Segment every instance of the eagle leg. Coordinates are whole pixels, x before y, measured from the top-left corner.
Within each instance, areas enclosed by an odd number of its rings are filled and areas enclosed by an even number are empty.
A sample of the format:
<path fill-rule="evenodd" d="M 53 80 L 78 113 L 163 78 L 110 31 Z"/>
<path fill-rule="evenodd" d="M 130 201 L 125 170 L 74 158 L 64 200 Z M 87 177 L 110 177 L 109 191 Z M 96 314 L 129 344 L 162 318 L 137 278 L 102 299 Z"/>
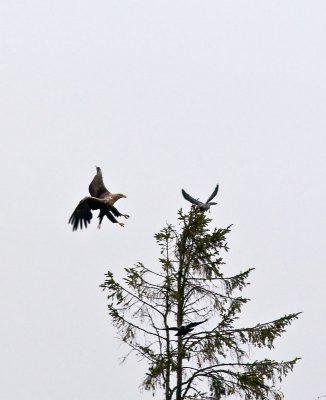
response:
<path fill-rule="evenodd" d="M 106 211 L 106 215 L 109 220 L 113 223 L 116 223 L 122 227 L 124 226 L 124 224 L 118 221 L 113 215 L 110 211 Z"/>
<path fill-rule="evenodd" d="M 105 215 L 106 214 L 101 211 L 103 210 L 101 210 L 98 216 L 99 220 L 99 222 L 97 228 L 98 229 L 102 228 L 101 227 L 101 224 L 103 219 Z"/>
<path fill-rule="evenodd" d="M 116 207 L 112 206 L 110 211 L 114 214 L 115 217 L 120 217 L 122 216 L 127 219 L 129 218 L 129 215 L 127 214 L 123 214 L 118 211 Z"/>

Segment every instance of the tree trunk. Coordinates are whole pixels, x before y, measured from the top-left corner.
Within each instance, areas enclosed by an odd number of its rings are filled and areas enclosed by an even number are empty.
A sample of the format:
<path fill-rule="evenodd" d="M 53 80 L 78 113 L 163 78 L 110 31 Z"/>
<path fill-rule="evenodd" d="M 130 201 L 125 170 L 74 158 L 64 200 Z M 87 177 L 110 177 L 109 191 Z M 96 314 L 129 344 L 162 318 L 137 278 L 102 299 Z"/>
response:
<path fill-rule="evenodd" d="M 178 339 L 178 345 L 177 364 L 177 383 L 176 396 L 176 400 L 181 400 L 182 396 L 182 365 L 183 357 L 182 340 L 182 336 L 179 336 Z"/>

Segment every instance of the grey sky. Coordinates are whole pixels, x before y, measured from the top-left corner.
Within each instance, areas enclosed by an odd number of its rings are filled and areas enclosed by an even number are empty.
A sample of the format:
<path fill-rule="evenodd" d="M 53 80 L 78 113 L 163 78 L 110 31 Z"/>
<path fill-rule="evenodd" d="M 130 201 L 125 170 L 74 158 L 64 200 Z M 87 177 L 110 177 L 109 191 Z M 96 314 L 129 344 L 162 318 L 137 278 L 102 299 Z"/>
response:
<path fill-rule="evenodd" d="M 4 1 L 0 5 L 0 122 L 1 136 L 0 167 L 2 172 L 0 302 L 1 321 L 0 398 L 7 400 L 75 400 L 137 399 L 152 397 L 137 391 L 142 375 L 135 360 L 119 366 L 119 358 L 129 350 L 118 343 L 107 315 L 105 297 L 98 287 L 109 268 L 121 276 L 122 269 L 140 260 L 155 268 L 158 254 L 152 235 L 168 221 L 175 223 L 177 208 L 188 206 L 181 196 L 181 187 L 205 199 L 219 182 L 218 206 L 211 208 L 215 224 L 222 227 L 234 223 L 225 269 L 234 272 L 254 265 L 250 288 L 246 293 L 253 301 L 245 308 L 243 323 L 262 322 L 290 312 L 303 311 L 300 320 L 292 326 L 269 357 L 281 359 L 303 357 L 293 373 L 281 384 L 287 399 L 313 399 L 326 393 L 324 360 L 326 356 L 324 244 L 325 232 L 325 178 L 326 34 L 325 27 L 326 5 L 324 1 L 116 1 Z M 100 232 L 93 221 L 89 230 L 73 233 L 66 222 L 80 198 L 87 194 L 87 187 L 95 172 L 95 165 L 101 165 L 107 187 L 129 197 L 119 201 L 119 209 L 132 215 L 123 229 L 104 221 Z"/>

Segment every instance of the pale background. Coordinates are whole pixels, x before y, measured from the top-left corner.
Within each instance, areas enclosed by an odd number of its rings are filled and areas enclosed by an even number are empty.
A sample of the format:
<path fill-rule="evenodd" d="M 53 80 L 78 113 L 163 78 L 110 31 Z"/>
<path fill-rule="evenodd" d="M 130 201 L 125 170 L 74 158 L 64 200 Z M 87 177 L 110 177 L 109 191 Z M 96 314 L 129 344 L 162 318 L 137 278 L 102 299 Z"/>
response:
<path fill-rule="evenodd" d="M 2 186 L 1 207 L 1 261 L 0 400 L 119 400 L 151 398 L 150 394 L 137 390 L 142 378 L 142 367 L 134 359 L 120 366 L 120 358 L 129 350 L 118 342 L 107 313 L 105 296 L 99 287 L 108 268 L 122 277 L 122 269 L 140 260 L 156 269 L 158 252 L 152 236 L 168 221 L 175 224 L 178 207 L 189 208 L 179 193 L 182 186 L 196 197 L 207 198 L 217 182 L 221 185 L 217 202 L 211 215 L 218 227 L 235 224 L 229 237 L 230 251 L 224 271 L 236 272 L 252 266 L 257 267 L 250 277 L 251 287 L 244 293 L 253 300 L 244 310 L 242 324 L 267 321 L 291 312 L 303 311 L 302 316 L 277 343 L 277 350 L 267 356 L 281 360 L 302 357 L 294 372 L 281 383 L 287 399 L 308 400 L 326 394 L 325 255 L 325 207 L 326 5 L 325 1 L 183 1 L 95 1 L 3 0 L 0 5 L 0 104 L 1 144 L 0 162 Z M 102 230 L 97 232 L 95 220 L 89 229 L 72 233 L 67 221 L 76 204 L 87 192 L 87 187 L 95 172 L 95 164 L 102 167 L 106 184 L 112 191 L 125 193 L 128 197 L 119 201 L 118 209 L 131 215 L 124 229 L 104 221 Z"/>

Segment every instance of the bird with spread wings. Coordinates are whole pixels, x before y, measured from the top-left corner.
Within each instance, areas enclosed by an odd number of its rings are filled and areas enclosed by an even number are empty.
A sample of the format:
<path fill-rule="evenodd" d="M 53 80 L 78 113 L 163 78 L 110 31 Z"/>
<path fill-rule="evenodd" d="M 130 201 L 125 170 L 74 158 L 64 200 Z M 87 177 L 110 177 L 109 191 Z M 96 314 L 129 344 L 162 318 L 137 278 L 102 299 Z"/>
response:
<path fill-rule="evenodd" d="M 199 322 L 192 322 L 186 325 L 182 325 L 178 327 L 173 327 L 163 328 L 160 330 L 173 330 L 178 332 L 174 335 L 177 336 L 183 336 L 189 333 L 195 329 L 193 328 L 207 321 L 207 319 L 204 320 Z"/>
<path fill-rule="evenodd" d="M 212 205 L 216 205 L 218 203 L 210 201 L 217 195 L 219 187 L 218 183 L 210 196 L 205 203 L 202 202 L 198 199 L 196 199 L 191 196 L 183 189 L 182 190 L 182 194 L 185 199 L 191 203 L 198 207 L 198 209 L 202 211 L 206 211 L 210 210 L 210 206 Z"/>
<path fill-rule="evenodd" d="M 89 186 L 89 191 L 90 195 L 83 198 L 79 203 L 70 217 L 69 222 L 72 226 L 74 231 L 78 229 L 78 225 L 82 229 L 84 225 L 86 229 L 92 218 L 92 210 L 100 210 L 98 215 L 99 221 L 98 228 L 100 228 L 102 221 L 105 216 L 113 223 L 118 223 L 123 228 L 124 224 L 118 221 L 115 217 L 120 217 L 129 218 L 129 215 L 120 213 L 114 206 L 115 202 L 121 198 L 127 198 L 124 194 L 119 193 L 115 194 L 109 192 L 105 186 L 103 180 L 102 172 L 100 167 L 96 167 L 97 172 Z"/>

